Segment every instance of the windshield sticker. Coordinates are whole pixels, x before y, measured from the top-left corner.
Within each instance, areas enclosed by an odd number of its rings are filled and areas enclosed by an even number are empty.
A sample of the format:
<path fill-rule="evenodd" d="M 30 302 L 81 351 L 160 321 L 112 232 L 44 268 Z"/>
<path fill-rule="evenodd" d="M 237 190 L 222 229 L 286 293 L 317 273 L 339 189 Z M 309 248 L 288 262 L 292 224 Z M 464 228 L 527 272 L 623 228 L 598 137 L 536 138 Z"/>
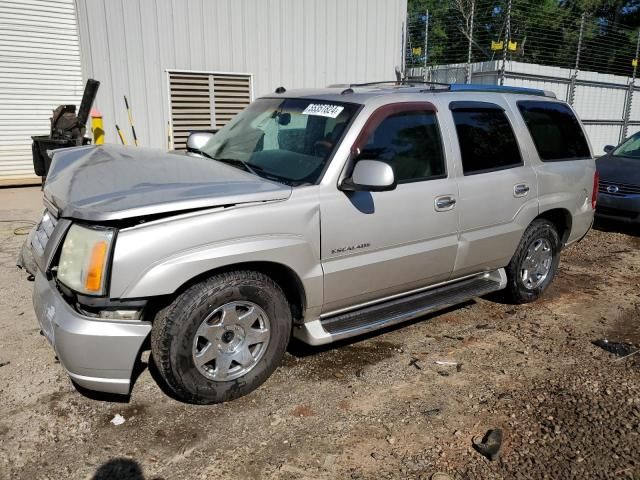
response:
<path fill-rule="evenodd" d="M 309 104 L 302 113 L 306 115 L 313 115 L 327 117 L 331 118 L 335 118 L 344 110 L 343 106 L 324 104 Z"/>

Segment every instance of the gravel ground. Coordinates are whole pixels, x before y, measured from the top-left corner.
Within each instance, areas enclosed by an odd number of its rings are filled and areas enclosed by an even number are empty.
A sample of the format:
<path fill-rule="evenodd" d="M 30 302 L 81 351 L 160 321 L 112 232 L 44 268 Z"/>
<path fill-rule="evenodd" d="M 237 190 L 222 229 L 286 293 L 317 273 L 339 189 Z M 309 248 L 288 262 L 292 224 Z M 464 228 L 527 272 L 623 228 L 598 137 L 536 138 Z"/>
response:
<path fill-rule="evenodd" d="M 591 344 L 601 338 L 640 344 L 640 233 L 592 230 L 583 242 L 563 252 L 560 274 L 543 299 L 535 303 L 516 307 L 481 299 L 363 339 L 319 349 L 293 343 L 282 367 L 259 390 L 234 402 L 213 406 L 192 406 L 175 401 L 158 386 L 152 368 L 143 370 L 129 399 L 81 394 L 71 385 L 37 326 L 30 300 L 32 284 L 13 265 L 23 237 L 13 235 L 17 224 L 0 223 L 0 428 L 0 479 L 130 479 L 271 478 L 275 479 L 386 478 L 428 479 L 438 470 L 458 479 L 541 478 L 640 478 L 640 354 L 622 359 Z M 504 441 L 498 460 L 491 462 L 477 453 L 471 443 L 493 427 L 503 429 Z M 0 219 L 38 218 L 38 208 L 0 208 Z M 126 419 L 120 426 L 110 423 L 117 413 Z M 458 362 L 462 367 L 438 365 L 436 361 Z"/>

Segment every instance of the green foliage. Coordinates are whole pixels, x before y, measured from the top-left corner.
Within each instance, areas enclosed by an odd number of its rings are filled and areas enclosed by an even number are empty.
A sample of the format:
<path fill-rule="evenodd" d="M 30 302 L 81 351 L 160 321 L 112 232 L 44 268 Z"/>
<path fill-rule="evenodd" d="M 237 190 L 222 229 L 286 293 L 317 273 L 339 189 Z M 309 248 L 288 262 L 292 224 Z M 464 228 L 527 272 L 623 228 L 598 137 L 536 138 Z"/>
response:
<path fill-rule="evenodd" d="M 640 24 L 640 0 L 512 0 L 511 31 L 510 39 L 518 44 L 515 51 L 508 51 L 508 58 L 517 61 L 572 68 L 575 64 L 582 14 L 585 14 L 580 65 L 581 69 L 626 75 L 631 74 Z M 466 62 L 468 52 L 471 8 L 472 0 L 408 0 L 409 46 L 424 46 L 426 12 L 429 12 L 428 57 L 424 58 L 424 47 L 418 56 L 415 50 L 409 48 L 408 65 L 443 64 Z M 491 49 L 491 41 L 503 41 L 506 36 L 506 18 L 507 0 L 475 0 L 475 7 L 472 50 L 472 61 L 500 60 L 504 52 Z"/>

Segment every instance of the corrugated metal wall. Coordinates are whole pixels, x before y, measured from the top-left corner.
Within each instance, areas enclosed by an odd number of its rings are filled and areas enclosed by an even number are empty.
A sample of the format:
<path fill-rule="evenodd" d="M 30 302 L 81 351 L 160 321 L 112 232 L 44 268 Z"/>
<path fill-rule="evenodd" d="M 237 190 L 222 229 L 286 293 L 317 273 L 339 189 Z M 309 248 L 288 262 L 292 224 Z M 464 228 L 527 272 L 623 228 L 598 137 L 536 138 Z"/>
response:
<path fill-rule="evenodd" d="M 329 84 L 394 79 L 394 66 L 401 63 L 401 26 L 406 13 L 406 0 L 76 0 L 81 43 L 84 75 L 102 81 L 96 106 L 103 112 L 108 142 L 116 142 L 115 122 L 131 137 L 122 95 L 128 95 L 141 145 L 166 147 L 169 110 L 167 70 L 189 70 L 205 72 L 228 72 L 252 74 L 255 97 L 271 92 L 280 84 L 288 88 L 325 86 Z"/>
<path fill-rule="evenodd" d="M 0 184 L 22 183 L 26 180 L 36 179 L 33 169 L 31 150 L 31 135 L 48 134 L 50 126 L 49 119 L 54 108 L 61 104 L 80 104 L 83 86 L 74 0 L 1 0 L 0 5 Z"/>

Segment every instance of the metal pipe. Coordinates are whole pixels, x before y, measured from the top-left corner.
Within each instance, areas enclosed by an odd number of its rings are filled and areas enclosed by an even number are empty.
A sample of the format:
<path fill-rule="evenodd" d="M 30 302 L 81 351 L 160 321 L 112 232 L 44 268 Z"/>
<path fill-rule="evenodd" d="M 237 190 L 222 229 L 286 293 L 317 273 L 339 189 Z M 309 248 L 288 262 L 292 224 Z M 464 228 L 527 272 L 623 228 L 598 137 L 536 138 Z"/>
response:
<path fill-rule="evenodd" d="M 468 46 L 468 54 L 466 71 L 465 78 L 465 83 L 470 85 L 471 81 L 471 62 L 472 56 L 473 34 L 474 25 L 475 7 L 475 0 L 472 0 L 471 7 L 470 27 L 469 31 Z"/>
<path fill-rule="evenodd" d="M 620 143 L 627 137 L 632 105 L 633 96 L 635 89 L 635 83 L 640 52 L 640 30 L 638 30 L 638 35 L 635 56 L 633 63 L 633 71 L 627 94 L 624 117 L 623 118 L 623 124 L 620 135 Z"/>
<path fill-rule="evenodd" d="M 403 81 L 406 77 L 406 65 L 407 43 L 407 22 L 405 21 L 402 25 L 402 37 L 401 41 L 402 45 L 401 70 L 401 78 Z"/>
<path fill-rule="evenodd" d="M 427 10 L 425 20 L 425 34 L 424 57 L 424 71 L 423 80 L 427 81 L 428 58 L 428 47 L 429 25 L 429 10 Z"/>
<path fill-rule="evenodd" d="M 134 125 L 131 110 L 126 96 L 125 94 L 124 99 L 130 125 L 135 146 L 138 146 L 138 141 Z"/>
<path fill-rule="evenodd" d="M 579 34 L 576 56 L 575 67 L 571 79 L 567 100 L 570 105 L 573 105 L 575 98 L 575 93 L 577 77 L 579 71 L 580 63 L 580 58 L 583 40 L 583 36 L 585 19 L 586 13 L 581 14 L 581 20 Z"/>
<path fill-rule="evenodd" d="M 117 124 L 115 124 L 115 127 L 122 144 L 123 145 L 127 145 L 127 142 L 121 130 Z"/>
<path fill-rule="evenodd" d="M 511 37 L 511 18 L 512 0 L 508 0 L 507 11 L 506 27 L 505 38 L 503 48 L 503 54 L 502 65 L 500 73 L 500 85 L 504 85 L 506 66 L 508 47 Z"/>

